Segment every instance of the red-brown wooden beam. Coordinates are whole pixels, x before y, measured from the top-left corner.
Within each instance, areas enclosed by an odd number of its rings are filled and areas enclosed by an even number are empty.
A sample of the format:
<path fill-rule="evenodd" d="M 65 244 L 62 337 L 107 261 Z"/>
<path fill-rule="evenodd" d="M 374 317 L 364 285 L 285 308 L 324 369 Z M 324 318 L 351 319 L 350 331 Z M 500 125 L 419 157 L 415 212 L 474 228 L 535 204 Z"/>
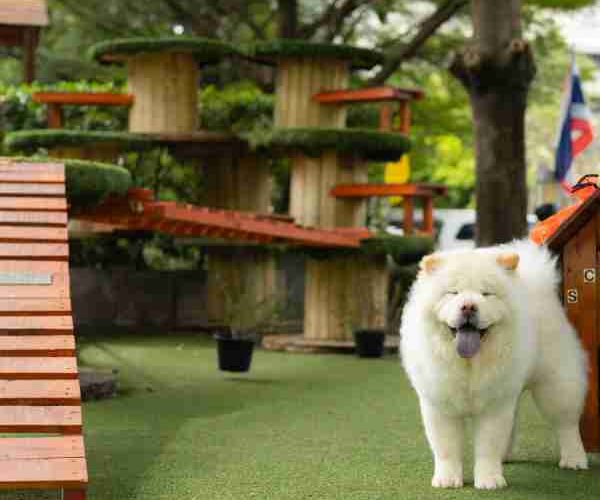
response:
<path fill-rule="evenodd" d="M 318 102 L 324 104 L 341 104 L 375 102 L 420 100 L 424 97 L 424 93 L 420 90 L 416 89 L 406 89 L 387 86 L 381 87 L 373 87 L 361 89 L 335 90 L 327 91 L 319 93 L 313 95 L 313 99 Z"/>
<path fill-rule="evenodd" d="M 129 106 L 133 104 L 134 100 L 134 96 L 130 94 L 125 94 L 105 92 L 37 92 L 32 94 L 32 100 L 39 103 L 50 104 L 75 105 L 121 106 Z"/>
<path fill-rule="evenodd" d="M 405 183 L 401 184 L 340 184 L 331 189 L 330 195 L 339 198 L 357 198 L 380 197 L 403 196 L 429 197 L 446 195 L 448 189 L 443 185 L 427 184 L 411 183 Z"/>

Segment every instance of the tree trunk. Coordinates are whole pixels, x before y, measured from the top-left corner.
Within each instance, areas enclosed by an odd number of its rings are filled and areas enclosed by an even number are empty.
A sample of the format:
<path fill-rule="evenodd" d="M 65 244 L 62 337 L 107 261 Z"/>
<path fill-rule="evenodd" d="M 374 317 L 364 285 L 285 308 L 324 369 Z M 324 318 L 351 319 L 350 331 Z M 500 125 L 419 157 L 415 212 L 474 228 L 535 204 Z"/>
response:
<path fill-rule="evenodd" d="M 476 193 L 477 221 L 476 242 L 480 247 L 505 242 L 525 235 L 527 202 L 525 144 L 525 127 L 524 122 L 529 86 L 535 73 L 533 57 L 527 43 L 521 39 L 521 0 L 508 0 L 501 2 L 490 0 L 472 0 L 472 11 L 474 31 L 473 43 L 456 56 L 451 66 L 451 71 L 464 85 L 470 96 L 474 124 L 476 155 Z"/>
<path fill-rule="evenodd" d="M 278 6 L 279 28 L 278 30 L 279 38 L 297 38 L 298 9 L 297 0 L 278 0 Z"/>

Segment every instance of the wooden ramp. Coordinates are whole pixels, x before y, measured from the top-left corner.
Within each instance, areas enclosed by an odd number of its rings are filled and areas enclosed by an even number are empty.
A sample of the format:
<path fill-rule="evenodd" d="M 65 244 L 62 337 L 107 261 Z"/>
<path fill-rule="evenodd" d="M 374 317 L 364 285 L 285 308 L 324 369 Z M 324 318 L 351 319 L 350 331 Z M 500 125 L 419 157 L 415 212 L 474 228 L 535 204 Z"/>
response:
<path fill-rule="evenodd" d="M 0 158 L 0 434 L 0 489 L 61 489 L 65 500 L 85 500 L 87 473 L 82 432 L 82 419 L 69 286 L 67 226 L 67 210 L 64 167 L 60 164 L 14 163 Z"/>

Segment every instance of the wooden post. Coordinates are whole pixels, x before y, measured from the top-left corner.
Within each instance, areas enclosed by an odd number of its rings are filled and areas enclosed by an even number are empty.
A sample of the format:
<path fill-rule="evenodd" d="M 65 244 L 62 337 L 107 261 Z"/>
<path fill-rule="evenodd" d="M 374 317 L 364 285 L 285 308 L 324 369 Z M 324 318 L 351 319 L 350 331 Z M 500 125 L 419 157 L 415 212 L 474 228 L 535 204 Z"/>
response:
<path fill-rule="evenodd" d="M 379 111 L 379 130 L 384 132 L 388 132 L 392 130 L 393 126 L 393 114 L 392 107 L 390 103 L 381 103 Z"/>
<path fill-rule="evenodd" d="M 238 157 L 239 153 L 229 154 L 223 153 L 220 157 L 208 157 L 203 169 L 205 184 L 205 196 L 204 203 L 208 206 L 216 208 L 267 213 L 271 210 L 271 179 L 269 167 L 264 159 L 252 153 L 245 153 Z"/>
<path fill-rule="evenodd" d="M 35 65 L 36 53 L 39 36 L 39 28 L 33 27 L 29 27 L 22 30 L 23 68 L 23 78 L 26 83 L 31 84 L 35 78 Z"/>
<path fill-rule="evenodd" d="M 71 489 L 66 489 L 62 490 L 62 500 L 86 500 L 86 490 L 81 489 L 77 490 Z"/>
<path fill-rule="evenodd" d="M 427 196 L 423 198 L 423 231 L 429 235 L 433 235 L 434 229 L 433 204 L 433 200 L 432 196 Z"/>
<path fill-rule="evenodd" d="M 275 97 L 275 127 L 282 128 L 304 127 L 345 128 L 346 111 L 344 106 L 324 106 L 312 99 L 313 94 L 326 90 L 341 89 L 347 86 L 349 67 L 348 62 L 306 57 L 304 58 L 292 58 L 279 61 Z"/>
<path fill-rule="evenodd" d="M 49 103 L 47 106 L 47 110 L 48 128 L 54 129 L 58 129 L 62 128 L 62 114 L 61 105 L 56 103 Z"/>
<path fill-rule="evenodd" d="M 306 265 L 304 333 L 305 339 L 344 341 L 352 339 L 352 328 L 381 328 L 385 326 L 387 296 L 387 285 L 388 275 L 385 256 L 378 257 L 357 255 L 332 256 L 324 259 L 307 258 Z"/>
<path fill-rule="evenodd" d="M 398 132 L 408 135 L 410 131 L 411 113 L 409 100 L 405 101 L 401 101 L 399 105 L 400 124 L 399 125 Z"/>
<path fill-rule="evenodd" d="M 338 227 L 363 227 L 366 222 L 366 198 L 337 198 L 330 195 L 330 191 L 336 184 L 351 184 L 368 182 L 368 175 L 366 163 L 358 158 L 350 157 L 341 157 L 334 151 L 322 152 L 320 157 L 315 158 L 299 154 L 293 155 L 292 160 L 290 201 L 290 214 L 298 224 L 310 227 L 316 227 L 332 229 Z"/>
<path fill-rule="evenodd" d="M 405 195 L 403 198 L 403 226 L 404 234 L 407 235 L 413 234 L 414 230 L 414 208 L 413 197 Z"/>
<path fill-rule="evenodd" d="M 163 133 L 190 133 L 198 128 L 198 102 L 197 98 L 199 74 L 197 63 L 191 53 L 160 52 L 134 55 L 127 60 L 129 92 L 134 95 L 134 104 L 130 107 L 129 120 L 129 128 L 130 132 Z"/>
<path fill-rule="evenodd" d="M 589 222 L 573 237 L 568 241 L 563 250 L 562 258 L 563 272 L 563 289 L 567 316 L 577 331 L 588 356 L 588 391 L 581 423 L 582 438 L 586 451 L 591 452 L 600 451 L 600 428 L 599 361 L 598 353 L 599 345 L 599 339 L 598 332 L 600 317 L 598 313 L 598 280 L 594 283 L 584 283 L 584 269 L 597 269 L 597 244 L 600 231 L 600 215 L 596 214 L 595 219 Z M 578 295 L 576 301 L 570 301 L 568 291 L 576 289 Z"/>

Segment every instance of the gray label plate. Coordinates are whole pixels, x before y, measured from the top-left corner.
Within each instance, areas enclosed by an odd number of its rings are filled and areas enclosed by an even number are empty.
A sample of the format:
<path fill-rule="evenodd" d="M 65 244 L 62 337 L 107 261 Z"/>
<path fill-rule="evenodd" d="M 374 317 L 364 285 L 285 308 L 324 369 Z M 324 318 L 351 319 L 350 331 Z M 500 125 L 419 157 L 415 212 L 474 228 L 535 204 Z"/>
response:
<path fill-rule="evenodd" d="M 52 274 L 38 274 L 23 272 L 0 272 L 0 285 L 52 285 Z"/>

